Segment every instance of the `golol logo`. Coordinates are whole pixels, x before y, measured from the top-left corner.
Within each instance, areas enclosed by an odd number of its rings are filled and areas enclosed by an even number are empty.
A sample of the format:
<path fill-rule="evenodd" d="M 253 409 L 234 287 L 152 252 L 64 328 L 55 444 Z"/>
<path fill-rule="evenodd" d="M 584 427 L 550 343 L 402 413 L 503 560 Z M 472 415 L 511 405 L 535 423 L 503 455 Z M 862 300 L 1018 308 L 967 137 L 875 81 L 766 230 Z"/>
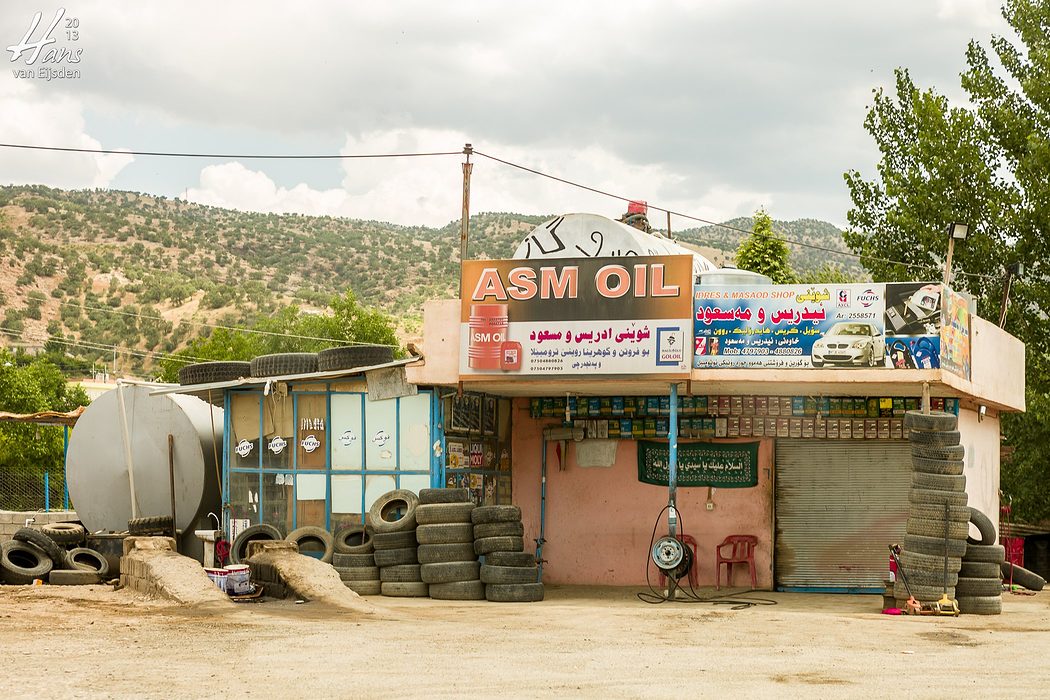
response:
<path fill-rule="evenodd" d="M 878 301 L 879 296 L 873 289 L 867 289 L 859 294 L 858 293 L 857 300 L 862 306 L 866 308 Z"/>

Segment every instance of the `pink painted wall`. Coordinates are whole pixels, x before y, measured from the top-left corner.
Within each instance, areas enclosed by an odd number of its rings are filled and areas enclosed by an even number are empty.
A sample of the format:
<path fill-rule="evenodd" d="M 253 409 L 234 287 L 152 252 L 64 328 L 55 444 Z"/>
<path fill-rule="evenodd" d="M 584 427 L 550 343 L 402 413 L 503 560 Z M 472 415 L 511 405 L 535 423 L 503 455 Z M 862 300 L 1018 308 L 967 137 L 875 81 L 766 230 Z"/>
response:
<path fill-rule="evenodd" d="M 609 468 L 581 468 L 576 464 L 574 447 L 569 443 L 567 458 L 560 469 L 554 443 L 548 443 L 547 507 L 544 581 L 553 584 L 619 585 L 645 585 L 647 568 L 653 585 L 657 585 L 657 570 L 650 564 L 648 551 L 655 521 L 668 499 L 668 488 L 638 482 L 636 442 L 622 439 L 619 444 L 615 465 Z M 692 535 L 698 542 L 698 581 L 701 586 L 714 585 L 715 548 L 728 534 L 753 534 L 759 537 L 756 562 L 759 589 L 772 587 L 772 440 L 762 439 L 759 452 L 759 483 L 755 488 L 714 490 L 715 510 L 706 511 L 708 488 L 683 488 L 678 490 L 678 504 L 686 534 Z M 527 545 L 539 534 L 542 428 L 553 423 L 550 419 L 531 419 L 527 399 L 518 399 L 513 402 L 513 500 L 522 510 Z M 735 565 L 734 584 L 745 586 L 750 584 L 745 565 Z M 666 514 L 660 520 L 657 537 L 667 534 Z"/>

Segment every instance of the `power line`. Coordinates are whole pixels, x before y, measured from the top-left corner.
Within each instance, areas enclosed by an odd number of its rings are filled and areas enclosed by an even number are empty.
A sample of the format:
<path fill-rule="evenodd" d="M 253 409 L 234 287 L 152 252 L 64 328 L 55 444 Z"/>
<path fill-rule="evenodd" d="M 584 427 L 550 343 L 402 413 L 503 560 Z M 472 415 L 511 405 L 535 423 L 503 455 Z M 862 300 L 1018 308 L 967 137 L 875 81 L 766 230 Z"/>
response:
<path fill-rule="evenodd" d="M 484 153 L 474 149 L 473 154 L 486 158 L 510 167 L 594 193 L 626 202 L 634 201 L 634 198 L 623 196 L 566 179 Z M 786 236 L 781 237 L 768 234 L 756 233 L 767 238 L 778 238 L 789 244 L 862 260 L 868 260 L 904 266 L 908 268 L 928 270 L 931 266 L 848 252 L 795 240 Z M 755 232 L 727 224 L 717 222 L 647 203 L 649 208 L 689 220 L 751 236 Z M 998 279 L 995 275 L 960 272 L 956 275 L 989 279 Z"/>
<path fill-rule="evenodd" d="M 325 160 L 399 158 L 461 155 L 464 151 L 382 153 L 378 154 L 236 154 L 193 152 L 176 152 L 99 149 L 20 144 L 0 143 L 0 147 L 5 148 L 59 152 L 166 157 L 214 159 L 256 159 L 279 160 Z"/>

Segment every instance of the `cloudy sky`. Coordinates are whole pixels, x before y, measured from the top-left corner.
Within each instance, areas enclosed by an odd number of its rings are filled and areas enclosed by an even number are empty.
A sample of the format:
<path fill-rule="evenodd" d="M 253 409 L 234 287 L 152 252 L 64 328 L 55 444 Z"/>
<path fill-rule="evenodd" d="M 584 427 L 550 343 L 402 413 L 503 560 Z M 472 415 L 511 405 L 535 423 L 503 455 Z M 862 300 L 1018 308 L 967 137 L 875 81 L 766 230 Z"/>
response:
<path fill-rule="evenodd" d="M 1008 32 L 995 2 L 980 0 L 885 0 L 881 2 L 712 0 L 635 2 L 196 2 L 165 3 L 6 1 L 0 7 L 0 48 L 20 43 L 38 10 L 42 17 L 29 42 L 40 40 L 61 7 L 64 11 L 48 45 L 32 64 L 32 51 L 5 51 L 7 69 L 0 76 L 0 142 L 88 148 L 252 154 L 347 154 L 461 150 L 466 141 L 482 152 L 592 186 L 717 221 L 750 213 L 760 205 L 781 219 L 812 217 L 843 224 L 850 203 L 841 174 L 851 167 L 871 175 L 877 154 L 862 125 L 873 87 L 891 84 L 894 67 L 908 66 L 917 82 L 957 98 L 966 42 Z M 0 183 L 41 183 L 65 188 L 104 187 L 154 193 L 239 209 L 333 215 L 440 226 L 460 216 L 460 156 L 373 160 L 276 161 L 239 158 L 201 159 L 50 153 L 0 149 Z M 581 211 L 618 215 L 623 204 L 479 158 L 473 172 L 472 210 L 541 214 Z M 46 68 L 79 71 L 79 77 L 40 79 Z"/>

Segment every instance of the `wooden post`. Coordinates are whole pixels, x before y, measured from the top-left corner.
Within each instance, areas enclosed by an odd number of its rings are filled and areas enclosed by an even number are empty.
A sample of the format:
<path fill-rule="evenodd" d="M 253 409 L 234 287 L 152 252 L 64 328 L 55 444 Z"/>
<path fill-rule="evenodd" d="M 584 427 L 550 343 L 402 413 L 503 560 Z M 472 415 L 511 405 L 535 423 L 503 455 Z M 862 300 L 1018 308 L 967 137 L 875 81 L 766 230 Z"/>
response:
<path fill-rule="evenodd" d="M 463 264 L 467 257 L 469 222 L 470 179 L 472 170 L 472 164 L 469 159 L 473 151 L 471 143 L 466 143 L 463 152 L 467 158 L 462 165 L 463 177 L 460 252 L 460 294 L 462 294 Z"/>

